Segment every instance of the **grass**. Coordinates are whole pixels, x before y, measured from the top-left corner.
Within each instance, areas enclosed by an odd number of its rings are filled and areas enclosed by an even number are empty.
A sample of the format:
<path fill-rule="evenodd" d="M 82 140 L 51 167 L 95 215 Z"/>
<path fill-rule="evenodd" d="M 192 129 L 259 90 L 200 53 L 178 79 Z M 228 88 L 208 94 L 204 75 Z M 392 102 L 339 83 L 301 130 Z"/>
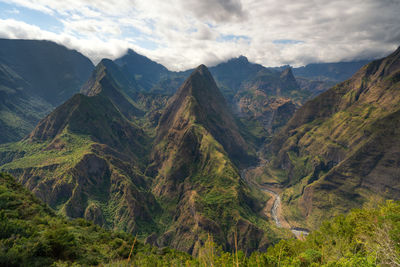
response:
<path fill-rule="evenodd" d="M 48 173 L 43 177 L 60 176 L 64 173 L 64 171 L 70 168 L 80 161 L 85 154 L 90 153 L 90 148 L 94 143 L 85 135 L 72 134 L 66 131 L 59 137 L 58 141 L 66 146 L 60 150 L 54 149 L 48 149 L 50 142 L 37 143 L 26 140 L 15 143 L 0 146 L 0 153 L 12 152 L 17 154 L 24 153 L 23 157 L 15 159 L 12 161 L 1 166 L 0 169 L 5 170 L 10 170 L 22 168 L 40 168 L 42 169 L 47 166 L 56 165 L 58 166 L 56 170 L 48 172 L 44 171 L 42 175 Z"/>

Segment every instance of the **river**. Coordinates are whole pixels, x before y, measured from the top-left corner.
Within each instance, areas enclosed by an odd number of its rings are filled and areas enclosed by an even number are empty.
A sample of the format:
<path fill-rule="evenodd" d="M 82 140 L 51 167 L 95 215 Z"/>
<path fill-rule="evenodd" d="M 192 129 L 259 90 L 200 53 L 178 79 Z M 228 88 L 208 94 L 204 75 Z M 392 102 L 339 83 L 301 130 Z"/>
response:
<path fill-rule="evenodd" d="M 281 199 L 278 193 L 274 191 L 269 188 L 262 187 L 261 190 L 271 195 L 275 199 L 274 201 L 270 212 L 273 219 L 274 220 L 277 227 L 282 228 L 283 226 L 282 222 L 280 221 L 279 217 L 281 217 L 279 213 L 281 210 Z M 301 239 L 309 234 L 309 230 L 302 228 L 296 227 L 292 227 L 288 226 L 290 227 L 283 227 L 290 229 L 292 233 L 297 237 L 295 238 Z M 255 168 L 256 167 L 252 167 L 242 171 L 241 176 L 241 178 L 249 184 L 249 183 L 246 178 L 246 172 L 250 170 Z"/>

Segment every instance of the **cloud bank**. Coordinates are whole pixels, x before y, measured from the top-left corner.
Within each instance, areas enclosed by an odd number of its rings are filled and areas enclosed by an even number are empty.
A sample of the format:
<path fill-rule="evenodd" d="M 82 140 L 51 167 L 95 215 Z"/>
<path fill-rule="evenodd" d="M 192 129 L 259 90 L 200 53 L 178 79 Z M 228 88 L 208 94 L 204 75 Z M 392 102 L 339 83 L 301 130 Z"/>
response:
<path fill-rule="evenodd" d="M 191 68 L 203 63 L 211 66 L 235 56 L 244 55 L 251 61 L 267 66 L 278 66 L 286 64 L 298 66 L 314 62 L 332 62 L 374 58 L 386 55 L 400 45 L 400 0 L 321 0 L 317 1 L 301 0 L 294 1 L 288 0 L 173 0 L 169 1 L 155 0 L 151 1 L 141 0 L 75 0 L 65 1 L 43 0 L 0 0 L 7 9 L 0 14 L 0 37 L 5 38 L 45 39 L 54 41 L 81 52 L 96 62 L 105 57 L 113 59 L 125 53 L 126 49 L 130 48 L 163 64 L 171 70 L 181 70 Z M 56 21 L 61 25 L 53 28 L 41 25 L 25 14 L 31 11 Z"/>

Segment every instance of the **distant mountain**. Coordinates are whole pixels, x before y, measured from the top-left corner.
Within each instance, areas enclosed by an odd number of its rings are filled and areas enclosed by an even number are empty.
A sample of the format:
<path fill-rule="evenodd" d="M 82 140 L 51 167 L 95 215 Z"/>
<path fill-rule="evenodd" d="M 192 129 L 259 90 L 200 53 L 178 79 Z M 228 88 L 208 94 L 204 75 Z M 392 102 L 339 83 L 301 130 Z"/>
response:
<path fill-rule="evenodd" d="M 210 72 L 215 76 L 217 83 L 228 102 L 231 108 L 239 118 L 242 124 L 242 134 L 248 139 L 257 143 L 265 141 L 274 132 L 287 122 L 297 108 L 311 96 L 312 92 L 300 87 L 292 72 L 290 67 L 279 71 L 274 69 L 266 68 L 261 65 L 249 62 L 245 56 L 238 57 L 210 68 Z"/>
<path fill-rule="evenodd" d="M 170 75 L 170 71 L 162 65 L 151 60 L 146 57 L 141 55 L 130 49 L 129 49 L 125 55 L 115 60 L 114 62 L 121 67 L 126 74 L 134 78 L 139 86 L 139 90 L 149 91 L 165 76 Z"/>
<path fill-rule="evenodd" d="M 362 60 L 360 61 L 347 62 L 327 63 L 317 63 L 309 64 L 305 66 L 297 68 L 293 68 L 294 75 L 297 77 L 301 77 L 311 79 L 311 80 L 326 81 L 341 82 L 349 78 L 362 67 L 370 62 L 372 60 Z"/>
<path fill-rule="evenodd" d="M 265 246 L 267 241 L 264 230 L 249 220 L 262 208 L 247 185 L 242 180 L 234 162 L 244 166 L 250 162 L 249 148 L 240 134 L 226 103 L 207 68 L 201 64 L 188 78 L 169 102 L 159 122 L 155 147 L 152 154 L 152 163 L 149 169 L 156 175 L 152 188 L 154 195 L 160 200 L 170 221 L 163 235 L 155 243 L 162 246 L 166 245 L 195 254 L 209 232 L 227 250 L 234 248 L 233 232 L 238 229 L 239 246 L 247 252 Z"/>
<path fill-rule="evenodd" d="M 339 84 L 305 104 L 298 110 L 281 132 L 276 135 L 268 151 L 277 157 L 269 165 L 270 173 L 280 173 L 274 178 L 279 183 L 287 187 L 283 194 L 282 201 L 287 208 L 285 212 L 289 220 L 300 222 L 305 226 L 312 228 L 318 226 L 322 218 L 330 217 L 369 202 L 374 202 L 380 199 L 400 199 L 399 177 L 400 133 L 399 129 L 400 119 L 400 47 L 397 51 L 385 58 L 371 62 L 362 68 L 350 79 Z"/>
<path fill-rule="evenodd" d="M 127 75 L 114 63 L 111 60 L 103 59 L 96 67 L 90 78 L 81 89 L 81 92 L 86 95 L 91 96 L 101 95 L 107 97 L 121 113 L 125 115 L 129 119 L 133 119 L 134 117 L 144 115 L 143 111 L 136 107 L 136 104 L 129 95 L 135 96 L 137 92 L 137 85 L 134 79 Z"/>
<path fill-rule="evenodd" d="M 46 101 L 55 106 L 59 105 L 78 91 L 83 83 L 88 79 L 94 67 L 90 60 L 75 50 L 70 50 L 53 42 L 47 41 L 0 39 L 0 58 L 24 80 L 32 86 L 29 89 L 28 93 L 42 98 Z"/>
<path fill-rule="evenodd" d="M 77 52 L 48 41 L 16 40 L 0 39 L 0 127 L 2 134 L 0 137 L 0 143 L 15 141 L 19 140 L 31 131 L 36 123 L 58 105 L 65 101 L 75 93 L 79 92 L 80 88 L 89 76 L 93 66 L 89 59 Z"/>
<path fill-rule="evenodd" d="M 292 70 L 297 82 L 301 89 L 307 91 L 311 92 L 312 97 L 316 96 L 332 87 L 338 83 L 343 81 L 349 78 L 359 70 L 363 66 L 370 62 L 370 60 L 361 60 L 359 61 L 342 62 L 328 63 L 312 63 L 305 66 L 300 67 L 296 68 L 292 68 Z M 288 65 L 283 66 L 279 67 L 267 68 L 270 69 L 279 71 L 283 71 L 288 68 L 292 67 Z"/>
<path fill-rule="evenodd" d="M 239 56 L 210 68 L 210 72 L 215 78 L 217 84 L 231 109 L 239 116 L 244 124 L 240 132 L 247 138 L 254 139 L 254 133 L 259 140 L 263 139 L 262 135 L 271 133 L 286 123 L 288 118 L 292 115 L 296 108 L 313 94 L 309 89 L 315 87 L 300 88 L 290 68 L 280 71 L 266 68 L 261 65 L 252 63 L 244 56 Z M 181 72 L 171 72 L 161 65 L 129 49 L 125 56 L 114 61 L 125 77 L 117 80 L 125 80 L 125 86 L 121 86 L 125 91 L 130 90 L 141 93 L 132 95 L 128 93 L 132 99 L 141 99 L 148 103 L 148 95 L 143 99 L 143 94 L 157 94 L 172 95 L 190 74 L 194 70 L 189 70 Z M 291 107 L 278 109 L 282 103 L 289 102 Z M 256 132 L 250 130 L 246 132 L 245 127 L 262 129 Z M 130 89 L 134 83 L 134 90 Z M 154 114 L 160 114 L 156 110 Z"/>
<path fill-rule="evenodd" d="M 264 69 L 264 67 L 258 64 L 250 63 L 246 57 L 240 56 L 241 57 L 231 59 L 226 62 L 221 63 L 214 67 L 210 67 L 210 71 L 215 78 L 216 76 L 217 83 L 232 90 L 237 91 L 241 89 L 243 82 L 248 80 L 255 76 L 258 72 Z"/>

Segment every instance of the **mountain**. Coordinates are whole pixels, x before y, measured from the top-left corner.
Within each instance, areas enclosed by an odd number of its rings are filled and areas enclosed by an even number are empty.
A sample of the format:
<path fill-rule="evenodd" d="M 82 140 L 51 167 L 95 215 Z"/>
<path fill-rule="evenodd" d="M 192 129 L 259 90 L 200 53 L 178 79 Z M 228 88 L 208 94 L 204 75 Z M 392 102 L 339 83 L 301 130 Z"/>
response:
<path fill-rule="evenodd" d="M 20 139 L 32 130 L 35 123 L 43 117 L 52 109 L 52 105 L 38 97 L 28 95 L 24 89 L 30 87 L 30 85 L 11 69 L 6 65 L 0 62 L 0 128 L 1 134 L 0 139 L 0 143 L 3 143 L 13 141 Z"/>
<path fill-rule="evenodd" d="M 398 126 L 400 121 L 400 48 L 387 57 L 367 64 L 348 80 L 339 84 L 303 105 L 295 114 L 284 128 L 274 138 L 269 151 L 271 155 L 276 155 L 275 159 L 267 166 L 270 174 L 275 173 L 269 177 L 287 188 L 282 195 L 282 202 L 286 206 L 285 215 L 294 224 L 298 222 L 304 227 L 314 228 L 320 223 L 321 219 L 345 212 L 354 207 L 359 207 L 365 203 L 377 201 L 377 199 L 400 199 L 399 176 L 400 131 Z"/>
<path fill-rule="evenodd" d="M 0 39 L 0 127 L 2 134 L 0 138 L 0 143 L 15 141 L 20 139 L 30 132 L 38 121 L 50 112 L 50 111 L 76 93 L 89 76 L 93 66 L 89 59 L 77 52 L 48 41 L 14 40 Z"/>
<path fill-rule="evenodd" d="M 302 88 L 298 84 L 290 68 L 279 71 L 263 67 L 262 65 L 251 63 L 244 55 L 219 64 L 209 69 L 228 104 L 242 124 L 240 128 L 241 134 L 252 143 L 261 143 L 265 135 L 269 136 L 287 122 L 287 118 L 291 116 L 295 110 L 313 94 L 308 88 L 315 89 L 311 86 Z M 193 70 L 189 70 L 181 72 L 171 72 L 159 64 L 130 50 L 125 55 L 114 61 L 118 66 L 120 74 L 118 80 L 124 80 L 122 88 L 141 108 L 149 110 L 148 103 L 153 102 L 153 97 L 157 98 L 156 103 L 165 104 L 165 100 L 176 91 Z M 148 113 L 147 117 L 152 120 L 151 125 L 155 126 L 160 115 L 158 104 L 157 108 Z"/>
<path fill-rule="evenodd" d="M 163 76 L 170 74 L 167 68 L 162 65 L 151 60 L 146 57 L 141 55 L 130 49 L 129 49 L 126 54 L 119 58 L 113 61 L 118 65 L 130 76 L 134 78 L 139 86 L 140 90 L 149 91 L 159 82 Z"/>
<path fill-rule="evenodd" d="M 290 68 L 279 71 L 272 69 L 263 67 L 262 65 L 249 62 L 247 58 L 241 55 L 240 57 L 231 59 L 226 62 L 221 63 L 214 67 L 210 67 L 210 71 L 215 78 L 218 86 L 220 86 L 225 97 L 230 101 L 238 92 L 253 89 L 258 89 L 265 92 L 269 95 L 278 95 L 276 96 L 284 95 L 294 90 L 300 90 Z"/>
<path fill-rule="evenodd" d="M 127 113 L 140 99 L 133 100 L 125 93 L 133 88 L 133 83 L 123 79 L 125 72 L 112 61 L 102 60 L 82 90 L 84 94 L 76 94 L 39 122 L 35 129 L 22 141 L 0 146 L 0 169 L 14 175 L 16 179 L 57 212 L 71 218 L 84 218 L 109 229 L 121 230 L 147 237 L 148 242 L 162 247 L 167 245 L 196 255 L 210 233 L 214 235 L 218 244 L 229 250 L 234 247 L 234 232 L 238 232 L 239 247 L 249 252 L 258 249 L 263 249 L 283 233 L 272 226 L 259 215 L 266 197 L 259 191 L 250 187 L 241 179 L 238 167 L 243 168 L 255 163 L 254 151 L 244 140 L 224 98 L 206 67 L 202 65 L 194 71 L 168 103 L 159 120 L 154 140 L 135 123 L 137 116 L 129 117 Z M 146 121 L 147 112 L 138 119 Z M 141 91 L 136 96 L 145 96 Z"/>
<path fill-rule="evenodd" d="M 230 157 L 240 162 L 248 162 L 248 157 L 247 152 L 249 149 L 241 136 L 228 107 L 224 97 L 219 90 L 211 74 L 204 65 L 200 65 L 183 84 L 173 98 L 171 99 L 162 116 L 159 123 L 157 141 L 163 139 L 169 132 L 171 128 L 175 128 L 179 129 L 181 126 L 175 124 L 177 120 L 194 120 L 193 122 L 197 124 L 201 124 L 220 143 L 224 146 Z M 187 121 L 178 123 L 189 123 Z"/>
<path fill-rule="evenodd" d="M 359 61 L 346 62 L 328 63 L 315 63 L 309 64 L 305 66 L 292 69 L 296 77 L 300 77 L 307 78 L 313 80 L 327 81 L 340 82 L 345 80 L 349 78 L 362 67 L 370 62 L 370 60 L 363 60 Z"/>
<path fill-rule="evenodd" d="M 16 178 L 37 196 L 59 212 L 73 218 L 83 217 L 107 228 L 123 230 L 140 233 L 151 232 L 157 228 L 151 217 L 157 212 L 158 207 L 153 196 L 148 190 L 149 179 L 143 175 L 150 142 L 145 133 L 123 115 L 108 97 L 100 93 L 93 96 L 87 96 L 80 94 L 75 95 L 42 120 L 38 124 L 28 137 L 19 142 L 5 145 L 0 148 L 2 170 L 12 173 Z"/>
<path fill-rule="evenodd" d="M 264 69 L 264 67 L 258 64 L 250 63 L 246 57 L 240 56 L 240 57 L 231 59 L 226 62 L 221 63 L 214 67 L 210 67 L 210 71 L 215 78 L 216 76 L 217 83 L 222 85 L 235 91 L 239 90 L 243 82 L 247 80 L 258 72 Z"/>
<path fill-rule="evenodd" d="M 120 70 L 118 66 L 110 60 L 104 59 L 96 66 L 96 68 L 89 79 L 81 89 L 82 93 L 88 96 L 102 95 L 108 98 L 121 113 L 125 115 L 129 119 L 139 116 L 143 116 L 144 112 L 135 106 L 137 105 L 128 94 L 135 96 L 137 85 L 133 79 Z"/>
<path fill-rule="evenodd" d="M 312 63 L 305 66 L 294 68 L 292 70 L 298 84 L 302 90 L 311 92 L 311 96 L 312 98 L 327 90 L 332 87 L 336 84 L 344 81 L 349 78 L 359 70 L 363 66 L 369 63 L 371 60 L 361 60 L 359 61 L 340 62 L 328 63 Z M 292 68 L 289 65 L 283 65 L 285 66 L 269 68 L 270 69 L 279 71 L 283 71 L 288 68 Z"/>
<path fill-rule="evenodd" d="M 55 106 L 60 104 L 77 92 L 81 86 L 88 78 L 94 67 L 90 60 L 75 50 L 70 50 L 53 42 L 47 41 L 0 39 L 0 58 L 12 69 L 28 83 L 31 85 L 29 93 L 42 98 L 46 101 Z"/>
<path fill-rule="evenodd" d="M 224 96 L 227 100 L 228 104 L 238 118 L 242 135 L 249 141 L 257 146 L 263 142 L 270 139 L 271 135 L 287 122 L 287 119 L 291 117 L 296 109 L 313 94 L 310 90 L 301 88 L 293 74 L 291 68 L 277 70 L 270 68 L 266 68 L 259 64 L 251 63 L 244 55 L 237 58 L 234 58 L 210 68 L 210 71 L 215 78 L 216 82 Z"/>
<path fill-rule="evenodd" d="M 163 235 L 154 242 L 162 246 L 166 245 L 191 253 L 197 253 L 202 242 L 207 239 L 207 233 L 212 234 L 216 241 L 229 251 L 234 247 L 233 232 L 238 231 L 239 247 L 247 251 L 262 248 L 272 240 L 266 238 L 264 230 L 269 228 L 258 220 L 256 215 L 262 208 L 260 201 L 255 197 L 253 192 L 240 177 L 239 171 L 234 162 L 240 166 L 244 166 L 254 160 L 248 154 L 249 148 L 239 132 L 226 103 L 210 73 L 204 65 L 200 65 L 183 84 L 174 96 L 169 102 L 162 115 L 157 130 L 157 135 L 152 156 L 152 162 L 148 171 L 154 173 L 155 178 L 152 187 L 152 191 L 163 207 L 169 221 Z"/>

